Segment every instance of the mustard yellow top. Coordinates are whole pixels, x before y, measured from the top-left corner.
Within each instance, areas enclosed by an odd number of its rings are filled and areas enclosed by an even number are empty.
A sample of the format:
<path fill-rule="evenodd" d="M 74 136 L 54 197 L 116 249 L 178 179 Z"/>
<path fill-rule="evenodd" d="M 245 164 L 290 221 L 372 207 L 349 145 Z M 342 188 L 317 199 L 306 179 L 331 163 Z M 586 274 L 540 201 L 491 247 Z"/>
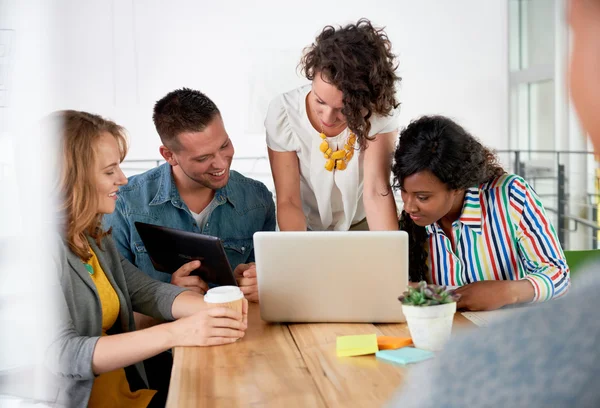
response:
<path fill-rule="evenodd" d="M 135 392 L 131 392 L 126 376 L 124 367 L 116 370 L 99 375 L 94 381 L 90 398 L 88 403 L 88 407 L 116 407 L 120 406 L 127 407 L 147 407 L 156 392 L 153 390 L 142 389 Z M 116 292 L 107 278 L 99 263 L 95 253 L 92 250 L 92 256 L 86 266 L 91 277 L 95 284 L 100 300 L 102 312 L 102 335 L 105 336 L 107 331 L 114 325 L 119 315 L 120 307 L 120 302 Z"/>

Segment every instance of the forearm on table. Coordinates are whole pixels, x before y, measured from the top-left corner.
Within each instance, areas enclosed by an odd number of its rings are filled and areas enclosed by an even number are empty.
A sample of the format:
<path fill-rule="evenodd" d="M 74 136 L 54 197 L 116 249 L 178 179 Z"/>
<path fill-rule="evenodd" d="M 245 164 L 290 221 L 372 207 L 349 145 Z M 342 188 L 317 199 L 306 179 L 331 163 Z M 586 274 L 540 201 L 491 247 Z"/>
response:
<path fill-rule="evenodd" d="M 185 291 L 176 296 L 173 302 L 171 311 L 174 319 L 178 319 L 189 316 L 193 314 L 206 308 L 206 304 L 204 301 L 204 296 L 192 291 Z"/>
<path fill-rule="evenodd" d="M 175 346 L 174 342 L 174 338 L 169 329 L 173 323 L 167 323 L 145 329 L 121 334 L 102 336 L 96 344 L 92 358 L 92 367 L 94 374 L 98 375 L 107 372 L 132 365 L 158 354 Z"/>
<path fill-rule="evenodd" d="M 307 228 L 305 216 L 300 205 L 294 203 L 290 201 L 280 201 L 277 205 L 277 219 L 280 231 L 306 231 Z"/>
<path fill-rule="evenodd" d="M 516 304 L 529 302 L 533 300 L 535 295 L 535 291 L 532 283 L 526 279 L 521 280 L 513 281 L 504 281 L 507 286 L 508 290 L 506 292 L 506 305 Z"/>

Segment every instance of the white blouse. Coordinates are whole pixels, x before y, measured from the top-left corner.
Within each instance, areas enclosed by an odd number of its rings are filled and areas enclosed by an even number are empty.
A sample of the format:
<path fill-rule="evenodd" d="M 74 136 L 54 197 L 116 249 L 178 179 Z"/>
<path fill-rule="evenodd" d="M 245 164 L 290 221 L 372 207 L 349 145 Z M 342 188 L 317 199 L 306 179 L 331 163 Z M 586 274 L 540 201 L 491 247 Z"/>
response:
<path fill-rule="evenodd" d="M 278 96 L 270 103 L 265 123 L 267 144 L 270 149 L 277 152 L 296 151 L 299 160 L 301 200 L 308 228 L 319 231 L 327 230 L 348 231 L 350 226 L 363 220 L 366 216 L 363 201 L 364 163 L 364 151 L 356 151 L 345 170 L 326 171 L 325 166 L 326 160 L 319 148 L 322 141 L 320 133 L 313 128 L 306 111 L 306 99 L 312 86 L 308 84 Z M 369 136 L 395 131 L 399 126 L 399 109 L 395 109 L 388 117 L 372 116 Z M 349 128 L 336 136 L 326 138 L 332 150 L 342 149 L 349 136 Z M 357 142 L 354 147 L 359 148 Z"/>

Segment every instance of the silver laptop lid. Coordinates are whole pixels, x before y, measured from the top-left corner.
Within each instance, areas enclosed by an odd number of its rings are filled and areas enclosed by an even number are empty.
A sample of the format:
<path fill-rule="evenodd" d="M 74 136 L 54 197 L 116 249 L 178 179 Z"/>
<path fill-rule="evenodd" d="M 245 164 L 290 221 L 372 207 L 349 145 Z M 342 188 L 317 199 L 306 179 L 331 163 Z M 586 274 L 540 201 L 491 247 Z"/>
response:
<path fill-rule="evenodd" d="M 261 314 L 264 321 L 278 322 L 404 322 L 401 305 L 397 298 L 406 288 L 408 280 L 408 234 L 403 231 L 352 231 L 348 232 L 258 232 L 254 234 L 254 243 Z"/>

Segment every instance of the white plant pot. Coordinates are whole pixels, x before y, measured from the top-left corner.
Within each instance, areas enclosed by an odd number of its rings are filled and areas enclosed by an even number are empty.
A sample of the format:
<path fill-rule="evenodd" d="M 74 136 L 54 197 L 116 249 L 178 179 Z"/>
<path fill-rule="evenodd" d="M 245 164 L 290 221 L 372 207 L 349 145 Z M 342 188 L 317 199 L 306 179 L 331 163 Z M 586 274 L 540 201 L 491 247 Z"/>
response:
<path fill-rule="evenodd" d="M 413 342 L 416 348 L 432 351 L 438 351 L 442 349 L 450 337 L 451 333 L 454 315 L 456 311 L 456 302 L 432 306 L 418 306 L 402 305 L 403 313 L 406 318 Z"/>

